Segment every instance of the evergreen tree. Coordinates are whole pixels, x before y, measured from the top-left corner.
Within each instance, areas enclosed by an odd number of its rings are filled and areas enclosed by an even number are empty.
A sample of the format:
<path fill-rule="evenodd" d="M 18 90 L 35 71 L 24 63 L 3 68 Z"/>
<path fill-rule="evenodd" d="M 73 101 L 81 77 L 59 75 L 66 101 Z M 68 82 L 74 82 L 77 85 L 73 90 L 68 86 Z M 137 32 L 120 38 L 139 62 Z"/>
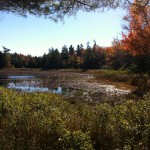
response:
<path fill-rule="evenodd" d="M 49 48 L 49 54 L 48 52 L 46 64 L 47 69 L 59 69 L 60 68 L 61 56 L 58 50 L 59 49 L 55 49 L 55 51 L 52 47 L 50 50 Z"/>
<path fill-rule="evenodd" d="M 82 65 L 83 69 L 93 69 L 98 68 L 98 61 L 97 56 L 95 52 L 89 45 L 89 42 L 87 45 L 87 49 L 86 49 L 83 62 L 83 67 Z"/>
<path fill-rule="evenodd" d="M 73 46 L 71 45 L 70 44 L 69 50 L 69 54 L 70 56 L 74 55 L 75 51 Z"/>
<path fill-rule="evenodd" d="M 0 50 L 0 68 L 3 68 L 4 67 L 3 58 L 3 54 Z"/>
<path fill-rule="evenodd" d="M 10 53 L 9 53 L 11 50 L 3 46 L 3 67 L 7 67 L 5 68 L 10 67 L 11 67 L 11 64 Z"/>
<path fill-rule="evenodd" d="M 69 52 L 67 46 L 65 44 L 62 48 L 61 57 L 61 64 L 63 68 L 69 67 L 68 66 Z"/>

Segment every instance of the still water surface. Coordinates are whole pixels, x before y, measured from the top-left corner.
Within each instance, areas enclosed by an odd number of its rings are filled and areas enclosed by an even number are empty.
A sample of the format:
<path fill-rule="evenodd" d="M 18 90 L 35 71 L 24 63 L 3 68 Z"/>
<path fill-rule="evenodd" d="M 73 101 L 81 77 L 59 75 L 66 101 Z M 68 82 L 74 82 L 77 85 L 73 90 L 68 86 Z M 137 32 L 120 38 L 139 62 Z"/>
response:
<path fill-rule="evenodd" d="M 28 75 L 22 76 L 16 76 L 12 75 L 14 76 L 0 76 L 0 86 L 3 86 L 10 89 L 14 89 L 19 90 L 25 92 L 49 92 L 61 94 L 64 92 L 64 88 L 63 90 L 62 87 L 59 86 L 54 88 L 50 88 L 47 86 L 49 85 L 45 86 L 44 78 L 42 79 L 41 77 L 37 76 L 26 76 Z"/>
<path fill-rule="evenodd" d="M 13 76 L 8 75 L 10 76 L 0 76 L 0 86 L 7 87 L 5 88 L 13 89 L 24 92 L 48 92 L 52 93 L 61 94 L 68 97 L 75 97 L 78 99 L 92 101 L 96 101 L 114 99 L 120 99 L 120 97 L 123 97 L 131 92 L 130 90 L 119 89 L 112 85 L 104 85 L 97 83 L 95 83 L 87 82 L 86 78 L 88 78 L 86 76 L 80 77 L 82 76 L 77 77 L 72 75 L 73 76 L 66 76 L 68 75 L 62 76 L 58 76 L 54 75 L 45 77 L 39 76 L 41 75 L 33 76 L 24 75 L 19 76 L 11 75 Z"/>

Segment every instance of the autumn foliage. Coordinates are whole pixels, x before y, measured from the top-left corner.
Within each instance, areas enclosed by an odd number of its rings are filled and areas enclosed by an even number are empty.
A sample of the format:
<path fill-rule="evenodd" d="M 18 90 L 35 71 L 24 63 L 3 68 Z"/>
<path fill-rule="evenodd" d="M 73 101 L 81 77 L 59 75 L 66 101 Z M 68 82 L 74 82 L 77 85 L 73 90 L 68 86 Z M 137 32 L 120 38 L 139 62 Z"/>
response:
<path fill-rule="evenodd" d="M 63 46 L 61 50 L 55 49 L 53 47 L 49 49 L 49 53 L 39 57 L 32 57 L 31 55 L 25 56 L 21 54 L 14 53 L 14 54 L 9 53 L 10 50 L 4 47 L 3 53 L 0 50 L 0 68 L 8 67 L 23 68 L 21 67 L 30 68 L 56 69 L 65 68 L 70 68 L 93 69 L 99 69 L 103 68 L 114 69 L 128 69 L 132 71 L 141 72 L 145 72 L 150 71 L 150 5 L 139 5 L 137 0 L 133 5 L 129 5 L 131 6 L 127 9 L 127 15 L 123 18 L 125 22 L 124 31 L 122 34 L 123 37 L 122 40 L 114 39 L 110 47 L 102 47 L 97 45 L 95 40 L 93 46 L 90 46 L 88 41 L 86 48 L 81 44 L 75 48 L 71 45 L 71 47 Z"/>
<path fill-rule="evenodd" d="M 123 34 L 123 48 L 128 51 L 134 56 L 142 56 L 146 55 L 150 56 L 150 6 L 142 7 L 134 5 L 129 8 L 129 14 L 124 17 L 124 20 L 128 22 L 128 25 L 124 27 L 128 32 L 128 34 L 127 35 Z"/>

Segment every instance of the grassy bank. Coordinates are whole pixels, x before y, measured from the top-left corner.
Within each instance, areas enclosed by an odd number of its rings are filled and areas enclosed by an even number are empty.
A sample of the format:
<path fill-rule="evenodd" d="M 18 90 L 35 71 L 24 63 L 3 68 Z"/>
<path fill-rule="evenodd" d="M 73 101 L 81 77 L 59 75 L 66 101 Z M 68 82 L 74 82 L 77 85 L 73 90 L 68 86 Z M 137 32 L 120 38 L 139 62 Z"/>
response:
<path fill-rule="evenodd" d="M 98 70 L 96 71 L 92 70 L 94 71 L 89 71 L 89 73 L 93 73 L 93 74 L 95 78 L 92 82 L 94 82 L 93 81 L 102 83 L 107 84 L 111 84 L 116 86 L 120 88 L 124 88 L 133 90 L 133 93 L 138 96 L 142 96 L 147 92 L 149 92 L 150 88 L 150 77 L 148 73 L 142 73 L 140 74 L 136 73 L 132 73 L 126 70 Z"/>
<path fill-rule="evenodd" d="M 26 149 L 39 150 L 43 149 L 64 150 L 68 149 L 81 150 L 90 150 L 94 149 L 98 150 L 103 149 L 103 150 L 116 149 L 133 149 L 137 150 L 146 149 L 148 150 L 150 146 L 149 140 L 150 138 L 150 96 L 148 95 L 143 98 L 143 100 L 134 101 L 130 100 L 127 101 L 115 106 L 106 103 L 100 104 L 90 104 L 82 102 L 78 103 L 71 103 L 63 98 L 57 95 L 45 93 L 34 93 L 26 94 L 20 93 L 10 90 L 4 88 L 0 88 L 0 138 L 1 136 L 0 145 L 0 149 L 3 150 L 21 149 L 25 150 Z"/>

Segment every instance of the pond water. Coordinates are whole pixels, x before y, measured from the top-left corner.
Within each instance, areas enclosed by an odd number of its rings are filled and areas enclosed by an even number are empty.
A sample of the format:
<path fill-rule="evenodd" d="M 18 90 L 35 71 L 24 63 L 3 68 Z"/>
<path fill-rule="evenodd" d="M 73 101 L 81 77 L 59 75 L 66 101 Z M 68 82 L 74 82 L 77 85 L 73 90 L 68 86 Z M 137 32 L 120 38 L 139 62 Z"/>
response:
<path fill-rule="evenodd" d="M 14 76 L 0 76 L 0 86 L 3 86 L 10 89 L 13 89 L 25 92 L 49 92 L 54 93 L 61 94 L 68 91 L 68 90 L 59 86 L 57 87 L 51 87 L 51 88 L 47 85 L 49 84 L 45 85 L 45 81 L 46 82 L 43 77 L 37 76 L 30 76 L 26 75 L 22 76 L 18 76 L 12 75 Z"/>
<path fill-rule="evenodd" d="M 71 73 L 73 74 L 52 74 L 48 76 L 42 76 L 38 75 L 34 76 L 30 75 L 18 75 L 0 76 L 0 86 L 3 86 L 7 88 L 12 89 L 18 90 L 24 92 L 47 92 L 65 95 L 65 96 L 70 97 L 76 97 L 77 99 L 91 101 L 98 101 L 106 99 L 107 100 L 111 98 L 112 99 L 116 99 L 121 96 L 123 97 L 131 92 L 128 90 L 119 89 L 111 85 L 102 85 L 98 83 L 91 83 L 86 80 L 92 77 L 88 75 L 78 74 Z"/>
<path fill-rule="evenodd" d="M 9 75 L 10 76 L 2 75 L 4 76 L 0 76 L 0 79 L 6 79 L 4 80 L 9 79 L 26 79 L 35 78 L 35 76 L 29 76 L 25 75 L 23 76 L 24 75 L 20 76 L 11 75 L 13 76 Z"/>

